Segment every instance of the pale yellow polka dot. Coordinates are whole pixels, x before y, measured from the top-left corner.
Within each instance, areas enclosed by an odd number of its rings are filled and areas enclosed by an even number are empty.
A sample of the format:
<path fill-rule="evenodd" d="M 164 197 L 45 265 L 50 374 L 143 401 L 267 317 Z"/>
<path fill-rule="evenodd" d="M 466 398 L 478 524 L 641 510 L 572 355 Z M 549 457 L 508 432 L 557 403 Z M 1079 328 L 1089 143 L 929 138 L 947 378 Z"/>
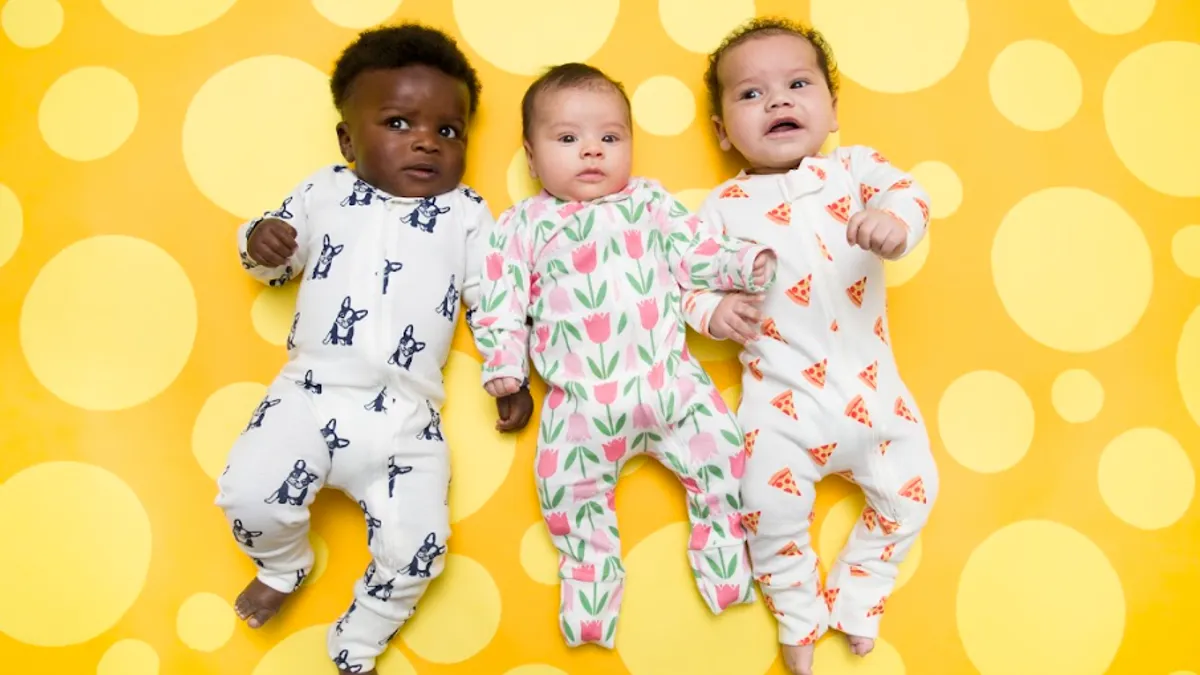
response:
<path fill-rule="evenodd" d="M 183 124 L 183 155 L 188 172 L 199 190 L 216 205 L 241 218 L 254 217 L 273 207 L 302 180 L 322 165 L 342 161 L 334 130 L 338 119 L 329 97 L 327 76 L 309 63 L 282 55 L 261 55 L 242 60 L 219 71 L 200 87 L 189 105 Z"/>
<path fill-rule="evenodd" d="M 26 644 L 44 647 L 75 645 L 92 639 L 111 628 L 140 596 L 149 567 L 151 548 L 150 520 L 136 494 L 118 477 L 101 468 L 77 462 L 47 462 L 24 469 L 0 485 L 0 541 L 9 543 L 0 547 L 0 578 L 6 579 L 4 601 L 0 603 L 0 632 Z M 87 588 L 87 602 L 80 602 L 80 588 Z M 37 546 L 37 555 L 31 555 L 28 545 Z"/>
<path fill-rule="evenodd" d="M 835 131 L 827 137 L 819 151 L 823 155 L 829 155 L 840 146 L 840 131 Z"/>
<path fill-rule="evenodd" d="M 21 204 L 15 193 L 5 185 L 0 184 L 0 267 L 9 261 L 16 250 L 22 238 L 24 216 Z"/>
<path fill-rule="evenodd" d="M 1028 396 L 1019 384 L 1001 373 L 993 371 L 975 371 L 961 376 L 949 385 L 940 399 L 938 411 L 938 426 L 943 443 L 948 453 L 958 462 L 969 469 L 982 473 L 996 473 L 1012 467 L 1024 457 L 1032 441 L 1034 432 L 1034 408 Z"/>
<path fill-rule="evenodd" d="M 159 0 L 101 0 L 101 4 L 118 20 L 134 31 L 150 35 L 164 36 L 181 34 L 204 26 L 221 17 L 235 4 L 236 0 L 189 0 L 185 2 L 163 2 Z"/>
<path fill-rule="evenodd" d="M 330 22 L 346 28 L 357 29 L 364 29 L 383 23 L 393 15 L 400 7 L 402 0 L 312 0 L 315 9 Z"/>
<path fill-rule="evenodd" d="M 176 631 L 182 642 L 190 648 L 202 652 L 211 652 L 223 647 L 233 635 L 235 624 L 235 614 L 230 604 L 218 595 L 202 591 L 187 598 L 180 607 L 176 620 Z"/>
<path fill-rule="evenodd" d="M 823 518 L 819 517 L 817 521 L 820 525 L 819 536 L 816 541 L 816 548 L 822 568 L 827 574 L 847 542 L 854 527 L 859 521 L 866 502 L 861 491 L 856 491 L 836 503 Z M 900 563 L 894 590 L 899 590 L 914 574 L 920 563 L 922 552 L 922 539 L 918 535 L 904 560 Z"/>
<path fill-rule="evenodd" d="M 193 427 L 191 440 L 193 454 L 204 473 L 214 480 L 218 478 L 224 470 L 229 451 L 248 423 L 252 412 L 265 395 L 267 386 L 254 382 L 241 382 L 227 385 L 211 394 L 200 409 Z"/>
<path fill-rule="evenodd" d="M 1173 436 L 1156 428 L 1137 428 L 1125 432 L 1112 440 L 1103 450 L 1099 464 L 1099 489 L 1104 502 L 1117 517 L 1135 527 L 1146 530 L 1155 530 L 1170 526 L 1182 517 L 1191 504 L 1195 487 L 1195 471 L 1184 448 Z"/>
<path fill-rule="evenodd" d="M 651 461 L 646 454 L 640 454 L 631 459 L 622 466 L 621 476 L 623 476 L 631 474 L 643 467 L 647 462 Z"/>
<path fill-rule="evenodd" d="M 501 594 L 489 572 L 472 558 L 451 553 L 446 555 L 446 567 L 438 583 L 432 585 L 422 600 L 421 610 L 414 615 L 401 634 L 404 643 L 420 657 L 433 663 L 446 664 L 458 663 L 471 658 L 490 643 L 499 625 L 501 616 Z M 463 607 L 470 607 L 470 612 L 463 612 Z"/>
<path fill-rule="evenodd" d="M 820 664 L 818 672 L 822 675 L 905 675 L 907 671 L 900 653 L 884 639 L 876 638 L 873 651 L 865 657 L 852 655 L 845 640 L 827 639 L 817 643 L 814 655 L 814 663 Z"/>
<path fill-rule="evenodd" d="M 1079 19 L 1089 28 L 1099 33 L 1112 35 L 1123 34 L 1136 30 L 1146 23 L 1153 12 L 1156 0 L 1069 0 L 1069 5 Z"/>
<path fill-rule="evenodd" d="M 1135 177 L 1157 191 L 1176 197 L 1200 197 L 1200 164 L 1195 158 L 1200 155 L 1200 135 L 1195 132 L 1195 120 L 1200 119 L 1200 97 L 1194 87 L 1178 86 L 1178 82 L 1200 82 L 1200 44 L 1189 42 L 1160 42 L 1136 50 L 1119 63 L 1110 77 L 1104 92 L 1103 105 L 1106 128 L 1116 154 Z"/>
<path fill-rule="evenodd" d="M 961 181 L 953 168 L 943 162 L 930 160 L 922 162 L 912 167 L 910 173 L 916 182 L 928 192 L 931 198 L 930 209 L 931 217 L 935 219 L 947 218 L 955 213 L 961 204 L 963 196 L 963 187 Z"/>
<path fill-rule="evenodd" d="M 330 669 L 327 641 L 330 625 L 317 625 L 298 630 L 274 645 L 260 660 L 250 675 L 291 675 L 326 672 Z M 398 649 L 391 647 L 378 659 L 376 667 L 380 675 L 417 675 L 417 671 Z"/>
<path fill-rule="evenodd" d="M 740 404 L 740 398 L 742 394 L 742 390 L 741 385 L 735 385 L 720 391 L 720 394 L 728 409 L 736 413 Z"/>
<path fill-rule="evenodd" d="M 754 606 L 732 605 L 720 616 L 713 616 L 700 596 L 684 554 L 690 531 L 687 523 L 675 522 L 647 536 L 630 551 L 626 560 L 627 577 L 615 642 L 620 657 L 632 675 L 655 675 L 661 673 L 687 673 L 691 675 L 726 675 L 730 673 L 765 673 L 778 654 L 775 623 L 759 601 Z"/>
<path fill-rule="evenodd" d="M 160 661 L 158 654 L 152 646 L 140 640 L 132 639 L 125 639 L 115 643 L 107 649 L 97 664 L 96 675 L 158 675 L 159 671 Z"/>
<path fill-rule="evenodd" d="M 558 571 L 559 553 L 553 544 L 545 524 L 540 521 L 528 527 L 520 542 L 520 560 L 523 568 L 529 577 L 540 584 L 555 585 L 559 580 Z"/>
<path fill-rule="evenodd" d="M 296 300 L 300 284 L 295 282 L 275 287 L 267 286 L 259 291 L 251 307 L 251 321 L 256 333 L 268 343 L 278 346 L 285 346 L 294 320 Z"/>
<path fill-rule="evenodd" d="M 533 75 L 552 65 L 573 61 L 584 62 L 594 55 L 606 41 L 618 15 L 619 0 L 591 0 L 585 3 L 566 3 L 555 0 L 512 0 L 502 3 L 491 0 L 452 0 L 454 17 L 466 43 L 491 64 L 505 71 L 519 75 Z"/>
<path fill-rule="evenodd" d="M 306 585 L 314 583 L 322 576 L 328 565 L 329 553 L 329 548 L 324 538 L 314 532 L 310 532 L 308 536 L 309 542 L 314 554 L 314 562 L 311 569 L 305 578 L 304 583 Z"/>
<path fill-rule="evenodd" d="M 1101 410 L 1104 399 L 1104 390 L 1102 384 L 1089 371 L 1076 369 L 1064 371 L 1056 378 L 1052 386 L 1051 395 L 1052 403 L 1057 412 L 1068 422 L 1079 423 L 1093 420 Z"/>
<path fill-rule="evenodd" d="M 514 435 L 495 430 L 494 423 L 497 414 L 494 400 L 480 386 L 481 366 L 478 361 L 457 351 L 451 351 L 444 372 L 446 400 L 443 412 L 444 422 L 443 428 L 447 443 L 456 450 L 450 454 L 453 479 L 450 485 L 450 515 L 452 523 L 456 523 L 475 513 L 491 498 L 507 477 L 514 459 L 516 442 Z"/>
<path fill-rule="evenodd" d="M 1184 402 L 1193 420 L 1200 425 L 1200 307 L 1194 309 L 1184 325 L 1177 348 L 1176 361 L 1176 375 Z"/>
<path fill-rule="evenodd" d="M 519 148 L 510 161 L 506 170 L 506 186 L 508 195 L 513 204 L 517 203 L 540 192 L 542 188 L 539 182 L 531 176 L 524 148 Z"/>
<path fill-rule="evenodd" d="M 1189 225 L 1178 231 L 1172 239 L 1172 256 L 1177 267 L 1186 275 L 1200 278 L 1200 225 Z M 0 189 L 0 239 L 3 239 L 3 191 Z M 3 250 L 3 244 L 0 244 L 0 265 L 4 259 Z"/>
<path fill-rule="evenodd" d="M 839 67 L 845 76 L 871 90 L 889 93 L 904 93 L 926 88 L 938 82 L 956 67 L 967 43 L 969 28 L 967 3 L 960 0 L 915 0 L 899 3 L 882 0 L 811 0 L 811 19 L 835 48 Z"/>
<path fill-rule="evenodd" d="M 930 228 L 910 253 L 898 260 L 890 261 L 884 261 L 885 283 L 888 288 L 899 286 L 911 280 L 921 270 L 928 259 L 932 232 Z"/>
<path fill-rule="evenodd" d="M 691 125 L 695 117 L 695 96 L 685 84 L 675 77 L 667 75 L 656 75 L 645 80 L 635 89 L 631 98 L 633 117 L 638 126 L 649 133 L 661 136 L 672 136 L 680 134 Z"/>
<path fill-rule="evenodd" d="M 755 16 L 756 9 L 754 0 L 659 0 L 658 5 L 660 20 L 668 36 L 685 50 L 706 55 L 718 47 L 725 35 L 738 25 Z"/>
<path fill-rule="evenodd" d="M 78 161 L 89 161 L 102 158 L 117 150 L 129 137 L 137 124 L 139 113 L 138 95 L 133 85 L 124 75 L 107 67 L 85 66 L 71 71 L 58 78 L 44 94 L 39 108 L 38 123 L 42 137 L 53 151 L 66 158 Z"/>
<path fill-rule="evenodd" d="M 567 672 L 548 665 L 538 664 L 530 664 L 516 667 L 506 672 L 505 675 L 568 675 Z"/>
<path fill-rule="evenodd" d="M 0 14 L 0 23 L 5 33 L 13 43 L 22 48 L 31 49 L 46 45 L 53 41 L 60 33 L 63 25 L 63 7 L 55 0 L 8 0 Z"/>
<path fill-rule="evenodd" d="M 1030 131 L 1046 131 L 1058 128 L 1067 123 L 1077 112 L 1082 101 L 1082 81 L 1080 73 L 1068 54 L 1056 45 L 1039 40 L 1022 40 L 1010 44 L 998 54 L 989 71 L 989 87 L 992 101 L 1003 116 L 1017 126 Z"/>
<path fill-rule="evenodd" d="M 984 675 L 1019 673 L 1026 675 L 1100 675 L 1106 671 L 1123 637 L 1125 614 L 1125 600 L 1120 579 L 1103 552 L 1092 541 L 1074 529 L 1053 521 L 1019 521 L 995 532 L 972 552 L 959 579 L 957 602 L 957 623 L 961 639 L 971 663 Z"/>
<path fill-rule="evenodd" d="M 1176 672 L 1169 674 L 1172 675 L 1195 675 L 1197 674 L 1191 671 L 1176 671 Z"/>
<path fill-rule="evenodd" d="M 20 336 L 23 353 L 39 382 L 64 401 L 84 409 L 102 411 L 118 410 L 138 405 L 161 393 L 174 381 L 191 354 L 197 324 L 196 301 L 190 281 L 177 261 L 152 243 L 132 237 L 116 235 L 94 237 L 71 244 L 45 264 L 28 291 L 20 315 Z"/>
<path fill-rule="evenodd" d="M 1115 202 L 1091 191 L 1071 187 L 1051 187 L 1022 198 L 1004 217 L 994 239 L 991 258 L 994 283 L 1003 305 L 1014 322 L 1032 338 L 1052 348 L 1068 352 L 1091 352 L 1111 345 L 1128 335 L 1140 320 L 1151 296 L 1153 274 L 1150 250 L 1140 226 Z"/>
<path fill-rule="evenodd" d="M 712 190 L 698 188 L 690 188 L 673 193 L 674 198 L 691 211 L 698 213 L 704 202 L 708 197 Z"/>

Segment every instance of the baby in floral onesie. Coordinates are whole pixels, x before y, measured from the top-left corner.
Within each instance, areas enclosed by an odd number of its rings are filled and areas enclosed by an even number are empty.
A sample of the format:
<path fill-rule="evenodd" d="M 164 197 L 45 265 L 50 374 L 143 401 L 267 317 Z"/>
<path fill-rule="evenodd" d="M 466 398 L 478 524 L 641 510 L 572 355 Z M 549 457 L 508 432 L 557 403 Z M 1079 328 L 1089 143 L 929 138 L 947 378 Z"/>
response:
<path fill-rule="evenodd" d="M 553 68 L 531 86 L 523 101 L 524 142 L 530 169 L 546 190 L 509 208 L 497 221 L 481 284 L 481 304 L 472 321 L 476 342 L 485 359 L 483 381 L 492 396 L 509 395 L 528 374 L 526 316 L 532 318 L 533 338 L 529 343 L 535 368 L 549 385 L 538 438 L 537 487 L 545 522 L 560 553 L 561 601 L 560 630 L 571 647 L 590 642 L 612 648 L 625 577 L 614 508 L 614 487 L 623 464 L 637 454 L 648 453 L 677 474 L 686 491 L 691 527 L 689 557 L 702 597 L 715 614 L 732 604 L 752 601 L 750 569 L 746 560 L 738 484 L 746 459 L 741 432 L 709 377 L 686 349 L 680 287 L 762 292 L 773 278 L 774 255 L 767 247 L 733 241 L 692 215 L 655 181 L 631 177 L 631 127 L 629 101 L 620 85 L 589 65 L 567 64 Z"/>
<path fill-rule="evenodd" d="M 815 641 L 831 626 L 848 635 L 852 652 L 863 656 L 871 650 L 898 568 L 926 521 L 938 489 L 938 477 L 921 414 L 901 378 L 889 344 L 883 259 L 897 259 L 912 251 L 929 226 L 929 196 L 913 180 L 872 149 L 853 145 L 823 156 L 819 150 L 836 126 L 837 75 L 831 51 L 818 32 L 783 20 L 758 19 L 732 33 L 711 57 L 707 79 L 721 149 L 738 151 L 750 168 L 712 191 L 700 216 L 736 237 L 764 243 L 781 252 L 777 282 L 762 301 L 761 336 L 749 341 L 741 355 L 744 371 L 739 421 L 746 433 L 747 462 L 742 485 L 746 506 L 745 526 L 754 570 L 769 607 L 777 618 L 786 665 L 794 675 L 811 675 Z M 815 483 L 831 472 L 859 485 L 865 493 L 867 505 L 822 588 L 810 534 Z M 688 322 L 704 326 L 722 294 L 697 292 L 687 299 Z"/>

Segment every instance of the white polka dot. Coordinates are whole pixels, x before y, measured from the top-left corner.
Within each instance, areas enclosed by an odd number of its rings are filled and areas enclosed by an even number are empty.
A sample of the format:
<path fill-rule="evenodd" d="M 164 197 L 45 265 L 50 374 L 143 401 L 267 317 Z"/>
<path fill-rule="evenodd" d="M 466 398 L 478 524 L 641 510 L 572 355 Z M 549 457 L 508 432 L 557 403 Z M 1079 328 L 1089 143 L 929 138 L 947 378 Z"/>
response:
<path fill-rule="evenodd" d="M 911 0 L 901 3 L 884 0 L 811 0 L 811 20 L 835 48 L 838 65 L 844 75 L 871 90 L 887 93 L 904 93 L 924 89 L 938 83 L 956 67 L 968 40 L 969 26 L 967 3 L 962 0 Z"/>
<path fill-rule="evenodd" d="M 555 585 L 559 582 L 558 569 L 559 553 L 552 543 L 550 536 L 544 523 L 539 521 L 530 526 L 522 537 L 520 543 L 520 562 L 527 575 L 536 582 L 548 585 Z"/>
<path fill-rule="evenodd" d="M 394 15 L 401 5 L 401 0 L 312 0 L 315 9 L 330 22 L 346 28 L 357 29 L 365 29 L 381 24 Z"/>
<path fill-rule="evenodd" d="M 446 566 L 441 578 L 429 588 L 422 600 L 421 610 L 414 615 L 400 635 L 406 645 L 422 658 L 433 663 L 444 664 L 460 663 L 474 656 L 491 642 L 499 626 L 501 615 L 501 595 L 492 577 L 483 566 L 471 558 L 450 553 L 446 555 Z M 463 607 L 470 607 L 470 612 L 463 612 Z"/>
<path fill-rule="evenodd" d="M 507 193 L 513 205 L 527 198 L 537 194 L 542 190 L 540 183 L 531 176 L 524 148 L 519 148 L 510 161 L 506 170 L 506 183 Z"/>
<path fill-rule="evenodd" d="M 151 534 L 149 517 L 137 496 L 123 480 L 101 468 L 78 462 L 47 462 L 22 470 L 0 485 L 0 542 L 10 542 L 0 548 L 0 578 L 6 579 L 4 601 L 0 603 L 0 631 L 21 642 L 39 647 L 58 647 L 83 643 L 102 634 L 118 622 L 142 592 L 150 562 Z M 37 555 L 13 542 L 37 543 Z M 87 588 L 87 602 L 80 602 L 79 589 Z"/>
<path fill-rule="evenodd" d="M 191 31 L 206 25 L 221 17 L 235 4 L 236 0 L 187 0 L 183 2 L 163 2 L 159 0 L 101 0 L 101 4 L 118 20 L 134 31 L 149 35 L 164 36 L 175 35 Z"/>
<path fill-rule="evenodd" d="M 1161 430 L 1153 428 L 1136 428 L 1119 435 L 1104 448 L 1099 461 L 1099 489 L 1104 502 L 1117 517 L 1135 527 L 1145 530 L 1157 530 L 1174 524 L 1182 517 L 1191 504 L 1195 487 L 1195 471 L 1185 450 L 1173 436 Z"/>
<path fill-rule="evenodd" d="M 631 99 L 633 117 L 639 127 L 652 134 L 663 136 L 672 136 L 680 134 L 691 125 L 695 117 L 695 97 L 691 90 L 677 78 L 667 75 L 657 75 L 644 80 L 635 90 Z"/>
<path fill-rule="evenodd" d="M 261 658 L 251 675 L 296 675 L 322 672 L 326 672 L 331 668 L 327 647 L 327 637 L 330 625 L 317 625 L 298 630 L 277 643 Z M 391 647 L 377 660 L 377 668 L 379 675 L 417 675 L 418 672 L 398 649 Z"/>
<path fill-rule="evenodd" d="M 821 675 L 906 675 L 907 672 L 902 658 L 898 651 L 883 638 L 876 638 L 873 651 L 865 657 L 859 657 L 852 654 L 844 640 L 834 639 L 825 639 L 818 642 L 814 654 L 814 663 L 819 664 L 817 672 Z"/>
<path fill-rule="evenodd" d="M 0 268 L 9 261 L 15 252 L 21 240 L 24 228 L 23 224 L 24 218 L 22 206 L 16 194 L 4 184 L 0 184 Z"/>
<path fill-rule="evenodd" d="M 21 345 L 30 367 L 40 383 L 64 401 L 86 410 L 113 411 L 138 405 L 158 395 L 174 381 L 191 354 L 197 323 L 196 301 L 191 284 L 180 264 L 159 247 L 140 239 L 117 235 L 92 237 L 70 245 L 45 264 L 28 291 L 21 311 L 20 326 Z"/>
<path fill-rule="evenodd" d="M 1179 230 L 1172 239 L 1172 257 L 1178 268 L 1185 274 L 1191 277 L 1200 278 L 1200 225 L 1189 225 Z M 0 241 L 3 237 L 3 193 L 0 189 Z M 3 260 L 3 245 L 0 243 L 0 265 Z"/>
<path fill-rule="evenodd" d="M 990 371 L 975 371 L 959 377 L 943 392 L 938 409 L 938 428 L 947 452 L 958 462 L 967 468 L 980 473 L 996 473 L 1011 468 L 1025 456 L 1033 439 L 1034 429 L 1034 408 L 1028 396 L 1019 384 L 1001 373 Z"/>
<path fill-rule="evenodd" d="M 725 36 L 740 24 L 754 17 L 756 12 L 755 2 L 751 0 L 659 0 L 658 5 L 660 21 L 668 36 L 685 50 L 706 55 L 717 48 Z"/>
<path fill-rule="evenodd" d="M 119 148 L 131 135 L 138 121 L 139 111 L 138 94 L 132 83 L 122 74 L 109 68 L 97 66 L 84 66 L 66 73 L 53 83 L 43 96 L 38 113 L 38 124 L 43 139 L 53 151 L 66 158 L 78 161 L 92 161 L 108 156 Z"/>
<path fill-rule="evenodd" d="M 1074 117 L 1081 104 L 1083 95 L 1082 80 L 1078 70 L 1068 54 L 1056 45 L 1038 40 L 1022 40 L 1011 44 L 1001 51 L 992 64 L 989 74 L 989 86 L 992 99 L 1000 113 L 1011 122 L 1021 128 L 1032 131 L 1048 131 L 1061 127 Z"/>
<path fill-rule="evenodd" d="M 454 16 L 465 41 L 484 59 L 502 70 L 519 75 L 533 75 L 552 65 L 571 61 L 583 62 L 589 59 L 604 45 L 615 22 L 619 8 L 619 0 L 591 0 L 585 3 L 565 3 L 554 0 L 510 0 L 500 3 L 489 0 L 452 0 Z"/>
<path fill-rule="evenodd" d="M 202 194 L 220 207 L 241 218 L 252 218 L 271 208 L 321 165 L 342 161 L 334 133 L 338 117 L 329 98 L 327 75 L 308 63 L 287 56 L 263 55 L 244 59 L 219 71 L 203 84 L 190 103 L 183 124 L 183 155 L 189 174 Z"/>
<path fill-rule="evenodd" d="M 63 26 L 63 7 L 55 0 L 8 0 L 0 12 L 0 24 L 11 41 L 19 47 L 31 49 L 47 45 L 59 35 Z"/>
<path fill-rule="evenodd" d="M 140 640 L 132 639 L 125 639 L 114 643 L 103 655 L 97 664 L 96 675 L 158 675 L 160 663 L 159 656 L 152 646 Z"/>
<path fill-rule="evenodd" d="M 1101 410 L 1104 399 L 1104 390 L 1102 385 L 1088 370 L 1066 370 L 1056 378 L 1052 386 L 1051 395 L 1052 403 L 1057 412 L 1068 422 L 1079 423 L 1093 420 Z"/>
<path fill-rule="evenodd" d="M 1153 12 L 1156 0 L 1068 0 L 1071 8 L 1078 18 L 1089 28 L 1101 34 L 1116 35 L 1131 32 L 1143 26 Z"/>
<path fill-rule="evenodd" d="M 1105 125 L 1116 154 L 1133 175 L 1153 189 L 1174 197 L 1200 197 L 1200 162 L 1195 161 L 1200 154 L 1200 134 L 1195 133 L 1195 121 L 1200 118 L 1200 99 L 1194 88 L 1176 84 L 1200 81 L 1200 45 L 1193 42 L 1161 42 L 1140 48 L 1121 61 L 1112 72 L 1104 92 L 1103 103 Z"/>
<path fill-rule="evenodd" d="M 921 162 L 913 167 L 910 172 L 916 182 L 930 194 L 931 201 L 930 205 L 931 217 L 935 219 L 947 218 L 954 214 L 961 204 L 963 196 L 963 187 L 961 181 L 953 168 L 943 162 L 930 160 Z"/>
<path fill-rule="evenodd" d="M 235 628 L 235 614 L 229 603 L 219 596 L 211 593 L 203 592 L 191 596 L 181 605 L 176 618 L 176 630 L 181 641 L 190 648 L 202 652 L 212 652 L 224 646 L 232 636 Z"/>
<path fill-rule="evenodd" d="M 1091 191 L 1070 187 L 1053 187 L 1036 192 L 1019 201 L 1003 218 L 992 245 L 993 279 L 1004 308 L 1020 328 L 1032 338 L 1045 345 L 1065 352 L 1086 353 L 1106 347 L 1127 336 L 1140 320 L 1150 299 L 1153 282 L 1153 266 L 1149 247 L 1140 226 L 1115 202 Z"/>
<path fill-rule="evenodd" d="M 1193 420 L 1200 425 L 1200 306 L 1192 311 L 1185 323 L 1178 343 L 1176 355 L 1176 375 L 1184 403 Z"/>
<path fill-rule="evenodd" d="M 957 598 L 957 624 L 962 643 L 972 664 L 983 674 L 1063 675 L 1101 675 L 1106 672 L 1123 637 L 1126 606 L 1120 579 L 1103 552 L 1089 538 L 1064 525 L 1049 521 L 1021 521 L 1004 527 L 982 542 L 970 555 L 960 577 Z"/>
<path fill-rule="evenodd" d="M 444 370 L 446 401 L 443 412 L 445 440 L 455 450 L 451 452 L 450 517 L 452 523 L 457 523 L 471 515 L 488 502 L 508 476 L 515 454 L 515 438 L 513 434 L 496 431 L 493 424 L 497 414 L 494 400 L 481 388 L 481 363 L 457 351 L 451 351 Z"/>
<path fill-rule="evenodd" d="M 192 451 L 202 470 L 215 481 L 224 470 L 227 456 L 234 443 L 248 424 L 251 414 L 266 393 L 267 386 L 254 382 L 239 382 L 222 387 L 207 398 L 196 418 L 192 432 Z"/>
<path fill-rule="evenodd" d="M 779 653 L 774 622 L 758 601 L 754 607 L 738 605 L 729 607 L 719 616 L 713 616 L 701 598 L 684 554 L 690 532 L 687 523 L 677 522 L 661 528 L 646 537 L 631 550 L 626 558 L 627 577 L 615 642 L 620 658 L 632 675 L 656 675 L 662 673 L 687 673 L 691 675 L 727 675 L 731 673 L 765 673 Z"/>
<path fill-rule="evenodd" d="M 822 569 L 827 573 L 847 542 L 854 527 L 859 521 L 866 503 L 863 492 L 856 490 L 840 500 L 824 515 L 818 514 L 816 521 L 821 524 L 815 547 Z M 922 541 L 919 534 L 905 558 L 900 564 L 893 592 L 898 591 L 911 579 L 919 566 L 922 555 Z"/>
<path fill-rule="evenodd" d="M 285 346 L 290 332 L 295 313 L 296 300 L 300 284 L 295 282 L 276 287 L 266 286 L 258 292 L 251 309 L 251 321 L 256 333 L 268 343 L 278 346 Z"/>

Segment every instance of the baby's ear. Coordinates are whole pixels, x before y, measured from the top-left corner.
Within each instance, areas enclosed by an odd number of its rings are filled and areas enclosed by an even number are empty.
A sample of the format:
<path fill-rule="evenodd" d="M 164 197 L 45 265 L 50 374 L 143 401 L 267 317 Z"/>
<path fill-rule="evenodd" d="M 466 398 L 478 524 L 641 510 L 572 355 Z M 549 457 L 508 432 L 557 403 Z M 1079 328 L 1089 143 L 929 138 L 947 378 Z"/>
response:
<path fill-rule="evenodd" d="M 838 113 L 838 100 L 836 96 L 832 100 L 833 124 L 831 128 L 831 132 L 836 132 L 839 130 Z"/>
<path fill-rule="evenodd" d="M 538 178 L 533 160 L 533 152 L 530 143 L 524 139 L 523 144 L 529 174 L 534 180 L 538 180 Z"/>
<path fill-rule="evenodd" d="M 347 163 L 352 164 L 356 161 L 347 123 L 343 121 L 337 124 L 335 129 L 341 154 Z"/>
<path fill-rule="evenodd" d="M 719 142 L 719 146 L 723 151 L 727 152 L 731 150 L 732 146 L 728 139 L 728 137 L 721 116 L 713 114 L 711 118 L 717 138 Z"/>

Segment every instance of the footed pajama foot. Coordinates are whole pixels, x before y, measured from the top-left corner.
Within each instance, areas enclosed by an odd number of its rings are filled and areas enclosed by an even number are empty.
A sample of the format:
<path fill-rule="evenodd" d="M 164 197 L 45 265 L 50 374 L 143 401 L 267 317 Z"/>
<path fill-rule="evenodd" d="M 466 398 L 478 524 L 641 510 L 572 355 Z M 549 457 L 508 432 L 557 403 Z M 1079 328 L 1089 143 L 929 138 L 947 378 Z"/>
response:
<path fill-rule="evenodd" d="M 277 614 L 289 594 L 278 591 L 262 583 L 259 579 L 255 578 L 245 587 L 235 602 L 235 611 L 239 618 L 245 621 L 249 627 L 257 629 L 264 625 L 268 621 Z"/>
<path fill-rule="evenodd" d="M 873 650 L 875 640 L 871 638 L 848 635 L 848 639 L 851 652 L 856 655 L 861 657 L 865 656 Z"/>
<path fill-rule="evenodd" d="M 810 643 L 802 646 L 782 645 L 782 652 L 785 666 L 791 675 L 813 675 L 814 645 Z"/>

